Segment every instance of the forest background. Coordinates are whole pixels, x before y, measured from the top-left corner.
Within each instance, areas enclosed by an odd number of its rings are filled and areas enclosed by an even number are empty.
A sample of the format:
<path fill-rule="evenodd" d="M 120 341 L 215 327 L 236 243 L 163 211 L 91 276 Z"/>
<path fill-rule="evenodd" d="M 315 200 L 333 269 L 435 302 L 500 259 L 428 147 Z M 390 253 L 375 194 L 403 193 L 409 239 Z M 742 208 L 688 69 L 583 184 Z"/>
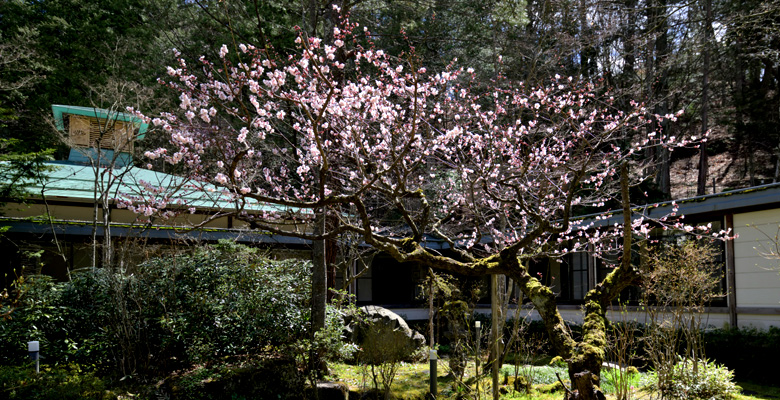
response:
<path fill-rule="evenodd" d="M 661 0 L 486 0 L 352 0 L 338 0 L 342 10 L 351 14 L 351 20 L 369 28 L 376 46 L 397 55 L 412 46 L 429 71 L 442 71 L 451 63 L 474 68 L 485 83 L 500 76 L 526 82 L 529 88 L 559 74 L 601 84 L 621 103 L 644 102 L 660 116 L 681 110 L 685 111 L 675 125 L 663 126 L 672 135 L 711 135 L 705 147 L 669 153 L 661 147 L 647 150 L 646 159 L 650 179 L 643 185 L 647 202 L 716 192 L 777 181 L 780 167 L 780 4 L 768 1 L 694 0 L 681 1 Z M 5 0 L 0 3 L 0 158 L 7 160 L 34 160 L 42 156 L 63 155 L 66 149 L 53 130 L 49 116 L 51 104 L 91 106 L 122 111 L 129 105 L 150 115 L 177 106 L 171 92 L 156 83 L 168 65 L 175 65 L 175 47 L 185 58 L 196 60 L 202 55 L 214 60 L 221 45 L 247 43 L 269 47 L 281 55 L 293 51 L 297 25 L 310 35 L 327 38 L 338 19 L 328 1 L 309 0 L 233 1 L 122 0 L 118 1 L 75 0 L 31 1 Z M 159 146 L 152 136 L 136 147 L 141 151 Z"/>
<path fill-rule="evenodd" d="M 683 110 L 675 125 L 659 120 L 664 136 L 710 136 L 703 147 L 672 152 L 661 146 L 645 148 L 641 175 L 650 177 L 637 188 L 644 196 L 631 196 L 638 203 L 699 195 L 775 181 L 780 173 L 780 27 L 780 5 L 772 2 L 693 0 L 682 2 L 657 0 L 441 1 L 335 1 L 352 20 L 369 29 L 371 42 L 392 55 L 401 56 L 412 47 L 423 67 L 435 74 L 451 65 L 471 67 L 476 73 L 475 81 L 489 86 L 500 78 L 526 82 L 526 88 L 546 84 L 553 75 L 573 76 L 577 81 L 590 82 L 615 100 L 618 109 L 629 109 L 634 101 L 647 104 L 654 114 L 665 115 Z M 234 49 L 245 42 L 281 56 L 294 53 L 298 28 L 309 35 L 331 39 L 339 17 L 328 1 L 186 1 L 156 0 L 124 1 L 7 1 L 0 2 L 0 159 L 23 165 L 50 157 L 63 158 L 67 149 L 56 134 L 49 117 L 51 104 L 89 106 L 124 111 L 128 106 L 150 115 L 177 108 L 176 95 L 156 81 L 179 56 L 190 60 L 219 58 L 223 43 Z M 135 148 L 142 151 L 160 146 L 163 139 L 150 135 Z M 13 197 L 16 186 L 1 188 L 0 198 Z M 6 170 L 2 166 L 0 173 L 35 170 L 20 168 Z M 174 168 L 161 162 L 153 166 L 160 170 Z"/>

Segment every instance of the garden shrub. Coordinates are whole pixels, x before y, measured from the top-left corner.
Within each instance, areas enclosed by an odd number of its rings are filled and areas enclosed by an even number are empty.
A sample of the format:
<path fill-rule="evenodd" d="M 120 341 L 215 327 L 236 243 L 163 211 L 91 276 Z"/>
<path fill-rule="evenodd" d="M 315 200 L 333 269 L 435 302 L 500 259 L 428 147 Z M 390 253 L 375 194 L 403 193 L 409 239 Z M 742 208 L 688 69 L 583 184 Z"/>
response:
<path fill-rule="evenodd" d="M 95 342 L 94 337 L 103 335 L 98 324 L 102 316 L 94 312 L 101 307 L 92 299 L 81 301 L 70 295 L 74 287 L 86 287 L 77 279 L 69 283 L 56 282 L 49 276 L 23 276 L 15 284 L 15 290 L 21 293 L 19 304 L 0 326 L 0 363 L 4 365 L 19 365 L 27 361 L 26 341 L 36 340 L 40 342 L 42 359 L 45 363 L 53 360 L 62 363 L 73 362 L 88 365 L 94 365 L 105 361 L 104 354 L 94 356 L 90 343 Z M 90 360 L 83 362 L 81 354 L 89 354 Z M 106 340 L 96 340 L 102 343 L 111 343 Z"/>
<path fill-rule="evenodd" d="M 152 304 L 152 311 L 167 335 L 160 350 L 170 357 L 182 358 L 191 363 L 209 362 L 223 356 L 261 352 L 271 347 L 288 345 L 308 335 L 310 288 L 310 265 L 299 260 L 271 261 L 253 249 L 223 242 L 219 246 L 190 255 L 156 259 L 143 264 L 140 268 L 147 290 L 157 301 Z"/>
<path fill-rule="evenodd" d="M 678 362 L 674 365 L 668 378 L 668 384 L 659 388 L 657 374 L 652 373 L 650 387 L 654 390 L 659 390 L 664 398 L 672 400 L 698 399 L 717 400 L 731 399 L 742 390 L 733 381 L 733 372 L 724 366 L 708 360 L 693 360 L 679 357 Z"/>
<path fill-rule="evenodd" d="M 292 345 L 309 335 L 310 265 L 302 260 L 272 261 L 255 249 L 233 243 L 221 243 L 215 246 L 197 248 L 190 254 L 156 258 L 138 266 L 134 274 L 126 275 L 103 269 L 92 269 L 74 273 L 72 282 L 57 283 L 44 276 L 26 277 L 20 288 L 23 295 L 11 318 L 0 325 L 0 362 L 7 365 L 18 365 L 26 361 L 26 341 L 40 340 L 42 363 L 51 365 L 75 362 L 90 370 L 121 377 L 136 375 L 160 375 L 198 363 L 216 362 L 225 356 L 266 352 Z"/>
<path fill-rule="evenodd" d="M 27 347 L 26 342 L 33 340 L 40 340 L 43 350 L 48 351 L 50 347 L 42 333 L 49 328 L 57 326 L 57 322 L 62 322 L 62 318 L 57 311 L 59 293 L 62 288 L 49 277 L 39 276 L 21 277 L 15 282 L 13 290 L 23 293 L 20 297 L 20 303 L 0 325 L 0 365 L 19 365 L 27 360 Z"/>
<path fill-rule="evenodd" d="M 767 330 L 762 330 L 752 327 L 750 328 L 732 328 L 708 330 L 704 334 L 707 357 L 727 366 L 734 371 L 736 378 L 740 380 L 748 380 L 760 383 L 774 384 L 778 381 L 775 369 L 771 367 L 774 360 L 780 359 L 780 327 L 771 327 Z"/>
<path fill-rule="evenodd" d="M 338 361 L 351 360 L 359 350 L 359 345 L 345 340 L 345 331 L 348 320 L 353 320 L 360 317 L 358 309 L 350 301 L 345 303 L 331 304 L 326 304 L 326 319 L 324 328 L 315 333 L 314 341 L 310 344 L 316 348 L 321 358 L 333 361 Z"/>
<path fill-rule="evenodd" d="M 393 326 L 386 320 L 379 318 L 373 320 L 368 316 L 357 319 L 355 328 L 358 332 L 359 340 L 362 348 L 358 356 L 360 363 L 364 365 L 371 376 L 375 392 L 384 394 L 384 398 L 389 398 L 390 390 L 402 361 L 412 356 L 416 349 L 414 343 L 403 330 Z"/>
<path fill-rule="evenodd" d="M 200 366 L 184 373 L 175 375 L 167 379 L 158 389 L 158 397 L 164 396 L 173 400 L 248 399 L 299 399 L 303 397 L 303 391 L 305 387 L 304 376 L 299 372 L 296 361 L 293 357 L 285 356 L 275 356 L 243 361 L 235 363 L 227 363 L 210 366 Z"/>
<path fill-rule="evenodd" d="M 17 399 L 32 400 L 65 400 L 94 399 L 99 400 L 116 398 L 116 394 L 106 390 L 106 386 L 103 380 L 92 373 L 84 370 L 75 363 L 51 368 L 43 368 L 40 374 L 36 374 L 32 365 L 16 366 L 0 366 L 0 398 L 11 400 Z"/>

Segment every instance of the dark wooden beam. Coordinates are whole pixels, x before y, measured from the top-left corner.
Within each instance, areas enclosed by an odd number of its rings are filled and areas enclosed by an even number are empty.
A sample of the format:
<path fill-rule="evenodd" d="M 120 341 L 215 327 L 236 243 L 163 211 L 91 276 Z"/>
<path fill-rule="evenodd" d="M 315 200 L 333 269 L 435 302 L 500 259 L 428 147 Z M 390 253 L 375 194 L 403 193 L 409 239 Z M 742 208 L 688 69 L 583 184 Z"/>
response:
<path fill-rule="evenodd" d="M 726 243 L 726 252 L 725 256 L 726 265 L 727 291 L 727 301 L 729 313 L 729 323 L 732 328 L 738 328 L 738 319 L 736 289 L 736 284 L 735 251 L 734 240 L 728 240 Z M 734 222 L 732 213 L 725 214 L 725 225 L 726 229 L 730 230 L 731 234 L 734 234 Z"/>

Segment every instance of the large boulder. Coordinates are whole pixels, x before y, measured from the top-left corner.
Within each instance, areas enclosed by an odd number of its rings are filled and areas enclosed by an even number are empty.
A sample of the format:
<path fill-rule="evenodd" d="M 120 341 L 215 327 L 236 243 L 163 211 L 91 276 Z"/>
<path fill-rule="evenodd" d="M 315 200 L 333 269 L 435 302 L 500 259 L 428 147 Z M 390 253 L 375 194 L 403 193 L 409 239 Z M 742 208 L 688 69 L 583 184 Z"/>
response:
<path fill-rule="evenodd" d="M 359 314 L 349 325 L 351 341 L 359 345 L 362 350 L 358 356 L 362 361 L 371 364 L 380 364 L 384 362 L 394 362 L 413 359 L 421 347 L 425 345 L 425 339 L 423 335 L 411 329 L 405 321 L 398 314 L 379 306 L 365 306 L 359 309 Z"/>

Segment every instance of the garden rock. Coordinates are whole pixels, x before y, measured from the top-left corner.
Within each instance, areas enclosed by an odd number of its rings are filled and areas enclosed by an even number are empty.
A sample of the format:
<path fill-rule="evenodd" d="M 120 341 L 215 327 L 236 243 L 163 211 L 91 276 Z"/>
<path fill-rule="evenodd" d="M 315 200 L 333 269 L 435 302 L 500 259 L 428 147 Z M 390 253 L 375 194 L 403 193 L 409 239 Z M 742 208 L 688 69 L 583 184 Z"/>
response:
<path fill-rule="evenodd" d="M 310 393 L 307 398 L 322 400 L 349 400 L 349 389 L 346 384 L 339 382 L 320 382 L 316 384 L 317 396 L 314 396 Z"/>
<path fill-rule="evenodd" d="M 365 306 L 359 309 L 361 316 L 350 324 L 350 340 L 360 346 L 363 350 L 359 356 L 365 362 L 378 364 L 389 361 L 409 360 L 425 343 L 425 338 L 419 333 L 411 329 L 405 321 L 397 314 L 380 306 Z"/>

